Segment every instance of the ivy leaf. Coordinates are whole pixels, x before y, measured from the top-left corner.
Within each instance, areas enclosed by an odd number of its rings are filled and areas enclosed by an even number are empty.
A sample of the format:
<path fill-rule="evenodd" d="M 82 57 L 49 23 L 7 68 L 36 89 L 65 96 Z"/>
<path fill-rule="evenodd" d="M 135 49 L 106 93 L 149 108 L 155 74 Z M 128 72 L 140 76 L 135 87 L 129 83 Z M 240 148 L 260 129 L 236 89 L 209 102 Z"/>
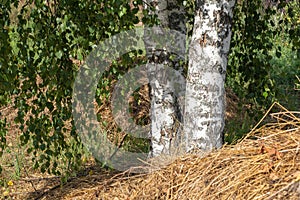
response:
<path fill-rule="evenodd" d="M 121 7 L 121 12 L 120 10 L 118 14 L 120 18 L 126 14 L 127 10 L 124 6 L 122 9 Z"/>
<path fill-rule="evenodd" d="M 266 99 L 268 96 L 268 92 L 264 91 L 266 92 L 263 92 L 263 97 Z"/>
<path fill-rule="evenodd" d="M 59 59 L 61 59 L 63 54 L 64 53 L 60 50 L 56 52 L 55 51 L 55 56 Z"/>

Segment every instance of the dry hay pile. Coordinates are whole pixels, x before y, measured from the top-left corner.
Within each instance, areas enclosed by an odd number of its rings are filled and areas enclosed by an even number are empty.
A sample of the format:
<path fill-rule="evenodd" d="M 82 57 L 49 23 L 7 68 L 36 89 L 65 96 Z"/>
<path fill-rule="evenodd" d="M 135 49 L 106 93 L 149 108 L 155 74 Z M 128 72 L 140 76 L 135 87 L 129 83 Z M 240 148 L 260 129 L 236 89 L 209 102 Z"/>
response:
<path fill-rule="evenodd" d="M 279 112 L 268 115 L 274 120 L 251 132 L 239 143 L 231 146 L 227 145 L 220 150 L 210 153 L 206 156 L 201 158 L 195 155 L 187 155 L 178 159 L 173 163 L 165 168 L 157 171 L 151 174 L 137 175 L 120 174 L 108 180 L 101 181 L 96 185 L 85 190 L 79 189 L 72 189 L 72 184 L 67 185 L 58 193 L 43 198 L 64 199 L 143 199 L 212 199 L 300 199 L 300 123 L 299 112 L 290 112 L 283 109 Z M 79 183 L 85 188 L 90 184 L 87 178 Z"/>

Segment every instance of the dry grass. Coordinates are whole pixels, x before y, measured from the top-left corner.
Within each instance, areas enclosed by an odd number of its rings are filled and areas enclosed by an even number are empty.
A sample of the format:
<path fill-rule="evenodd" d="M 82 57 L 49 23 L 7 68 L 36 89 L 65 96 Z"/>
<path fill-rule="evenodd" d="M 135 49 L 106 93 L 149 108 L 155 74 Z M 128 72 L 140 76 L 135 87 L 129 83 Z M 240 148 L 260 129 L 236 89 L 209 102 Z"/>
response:
<path fill-rule="evenodd" d="M 128 172 L 120 173 L 104 170 L 91 161 L 87 167 L 64 185 L 60 187 L 60 178 L 30 170 L 28 175 L 23 168 L 21 177 L 14 181 L 14 185 L 10 187 L 10 194 L 6 199 L 272 199 L 300 199 L 300 112 L 290 112 L 278 104 L 274 104 L 269 110 L 259 124 L 241 141 L 235 145 L 226 145 L 221 149 L 201 157 L 197 155 L 186 155 L 179 158 L 163 169 L 154 172 L 150 174 L 143 174 L 135 175 Z M 108 125 L 112 135 L 116 131 L 108 105 L 98 108 L 105 121 L 113 123 Z M 227 104 L 227 118 L 235 117 L 229 114 L 236 112 L 236 102 L 232 96 L 228 95 Z M 9 143 L 15 141 L 19 134 L 16 126 L 12 124 L 8 138 Z M 149 106 L 143 105 L 139 108 L 133 105 L 136 116 L 143 117 Z M 11 117 L 16 115 L 15 110 L 11 107 L 1 109 L 4 114 Z M 145 87 L 141 92 L 140 96 L 146 96 L 147 91 Z M 114 136 L 112 140 L 119 141 L 123 140 Z M 30 168 L 27 162 L 22 166 Z M 261 127 L 262 122 L 269 122 Z M 10 161 L 15 158 L 6 158 Z"/>
<path fill-rule="evenodd" d="M 260 127 L 256 126 L 242 141 L 235 145 L 228 145 L 217 151 L 212 152 L 203 157 L 195 155 L 186 155 L 179 158 L 165 168 L 152 173 L 135 175 L 128 172 L 118 174 L 102 169 L 93 162 L 75 178 L 73 178 L 61 187 L 59 177 L 40 174 L 36 172 L 24 175 L 11 186 L 11 194 L 3 199 L 124 199 L 239 199 L 300 199 L 300 112 L 289 112 L 278 104 L 274 104 L 271 109 L 278 109 L 274 114 L 265 113 L 268 123 Z M 110 109 L 107 105 L 103 105 L 99 108 L 104 120 L 113 124 L 108 124 L 112 134 L 112 139 L 120 144 L 125 134 L 113 135 L 116 131 L 116 127 L 113 123 Z M 7 140 L 9 144 L 16 141 L 20 133 L 17 129 L 16 125 L 12 123 L 10 127 L 10 133 Z M 233 118 L 232 113 L 236 113 L 236 97 L 231 97 L 228 106 L 227 118 Z M 12 117 L 16 115 L 15 110 L 10 106 L 1 111 L 6 115 Z M 135 112 L 138 120 L 146 116 L 145 110 L 137 108 Z M 14 160 L 14 157 L 6 157 L 8 161 Z M 139 96 L 146 96 L 147 90 L 140 91 L 145 93 Z M 16 10 L 25 3 L 21 1 L 20 6 Z M 14 121 L 10 117 L 7 121 Z M 24 163 L 24 167 L 31 168 Z M 142 107 L 148 109 L 148 105 Z"/>
<path fill-rule="evenodd" d="M 271 114 L 267 113 L 265 117 L 270 117 L 269 122 L 261 127 L 253 130 L 241 141 L 237 144 L 232 146 L 228 145 L 217 151 L 212 152 L 203 157 L 195 155 L 187 155 L 178 159 L 167 167 L 150 174 L 145 174 L 133 175 L 126 172 L 115 175 L 99 172 L 74 179 L 62 187 L 51 191 L 45 194 L 41 199 L 158 199 L 300 199 L 300 123 L 299 112 L 290 112 L 286 110 L 278 104 L 274 104 L 273 110 L 277 108 L 278 112 Z"/>

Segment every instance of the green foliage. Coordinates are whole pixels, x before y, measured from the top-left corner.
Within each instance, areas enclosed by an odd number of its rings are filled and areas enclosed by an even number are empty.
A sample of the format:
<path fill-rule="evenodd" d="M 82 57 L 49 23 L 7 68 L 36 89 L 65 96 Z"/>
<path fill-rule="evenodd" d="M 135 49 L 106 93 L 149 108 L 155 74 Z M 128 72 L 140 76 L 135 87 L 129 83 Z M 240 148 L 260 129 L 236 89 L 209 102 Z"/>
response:
<path fill-rule="evenodd" d="M 15 120 L 20 126 L 22 134 L 21 143 L 28 146 L 27 152 L 33 156 L 34 167 L 44 172 L 59 174 L 63 172 L 76 170 L 80 166 L 84 150 L 74 127 L 72 116 L 72 89 L 78 66 L 72 61 L 76 60 L 83 61 L 89 53 L 99 42 L 122 31 L 132 29 L 139 20 L 137 15 L 141 16 L 138 7 L 144 2 L 140 0 L 133 1 L 132 8 L 127 1 L 121 0 L 108 1 L 102 0 L 75 0 L 49 1 L 31 0 L 23 6 L 16 0 L 5 0 L 0 5 L 0 105 L 6 105 L 12 96 L 15 105 L 18 110 L 18 115 Z M 291 63 L 284 68 L 283 55 L 290 54 L 289 50 L 290 46 L 283 47 L 281 43 L 274 47 L 274 40 L 281 41 L 279 35 L 284 32 L 288 38 L 287 42 L 295 52 L 299 50 L 299 35 L 300 12 L 296 8 L 296 1 L 289 4 L 282 3 L 277 7 L 264 9 L 260 0 L 255 1 L 245 0 L 237 4 L 235 8 L 231 49 L 229 60 L 227 84 L 241 97 L 246 97 L 259 104 L 266 106 L 273 100 L 283 93 L 275 89 L 276 85 L 281 83 L 280 74 L 286 72 L 290 78 L 300 73 L 291 69 L 299 70 L 299 63 Z M 101 105 L 101 98 L 109 99 L 111 95 L 109 89 L 112 85 L 112 81 L 116 80 L 132 66 L 143 61 L 137 61 L 136 57 L 141 56 L 144 52 L 130 52 L 115 62 L 100 81 L 96 94 L 97 103 Z M 186 1 L 179 0 L 186 8 L 188 18 L 188 31 L 191 36 L 193 26 L 194 6 L 194 1 L 190 0 Z M 148 10 L 143 10 L 142 22 L 147 25 L 158 24 L 157 15 L 149 15 Z M 6 124 L 5 120 L 0 122 L 0 148 L 3 152 L 5 146 Z M 147 142 L 128 137 L 125 148 L 134 149 L 132 142 L 147 148 Z M 283 7 L 286 12 L 282 16 Z M 283 85 L 291 83 L 282 82 Z"/>
<path fill-rule="evenodd" d="M 100 41 L 122 31 L 132 29 L 139 20 L 136 15 L 139 11 L 138 6 L 142 4 L 141 0 L 134 1 L 132 8 L 127 1 L 118 0 L 114 1 L 95 0 L 78 0 L 46 1 L 36 0 L 28 2 L 24 7 L 18 6 L 19 1 L 7 1 L 1 5 L 0 10 L 1 41 L 0 72 L 0 96 L 15 94 L 14 103 L 19 112 L 15 122 L 20 124 L 22 145 L 28 145 L 27 152 L 33 155 L 34 167 L 48 173 L 59 174 L 63 172 L 75 170 L 80 164 L 83 148 L 72 121 L 72 88 L 78 67 L 72 60 L 83 60 L 93 48 Z M 1 131 L 1 141 L 5 141 L 5 133 Z M 151 18 L 145 16 L 145 22 L 151 22 Z M 97 95 L 107 95 L 101 89 Z M 116 74 L 119 68 L 115 68 L 113 72 Z"/>
<path fill-rule="evenodd" d="M 9 15 L 9 11 L 8 6 L 9 8 L 11 2 L 7 1 L 4 3 L 0 4 L 0 39 L 1 37 L 0 46 L 0 99 L 0 105 L 4 105 L 8 103 L 9 99 L 9 95 L 12 91 L 17 77 L 17 67 L 13 68 L 9 67 L 14 61 L 12 54 L 10 54 L 6 53 L 12 51 L 12 47 L 10 46 L 9 37 L 9 33 L 8 35 L 10 28 L 9 26 L 10 22 Z"/>
<path fill-rule="evenodd" d="M 0 157 L 1 157 L 6 146 L 6 136 L 7 132 L 6 121 L 4 118 L 4 120 L 0 120 Z M 2 167 L 0 163 L 0 175 L 2 171 Z M 1 117 L 1 112 L 0 115 Z"/>
<path fill-rule="evenodd" d="M 299 49 L 299 45 L 295 46 L 300 37 L 295 35 L 296 26 L 291 23 L 291 19 L 292 11 L 294 7 L 294 3 L 289 4 L 282 0 L 278 5 L 272 6 L 266 6 L 265 1 L 255 0 L 257 1 L 249 1 L 245 0 L 237 3 L 234 13 L 233 30 L 231 45 L 231 50 L 228 63 L 228 68 L 227 85 L 232 88 L 240 96 L 248 99 L 258 107 L 267 108 L 274 100 L 280 100 L 281 96 L 285 95 L 280 88 L 292 85 L 288 81 L 282 85 L 281 80 L 289 80 L 294 73 L 299 73 L 295 68 L 299 68 L 296 63 L 290 66 L 274 65 L 276 59 L 283 61 L 283 56 L 287 58 L 290 54 L 287 45 L 292 40 L 294 45 L 289 49 Z M 285 72 L 285 74 L 280 74 L 280 72 Z M 297 59 L 295 57 L 289 59 Z"/>
<path fill-rule="evenodd" d="M 275 39 L 274 44 L 280 46 L 282 54 L 280 58 L 275 57 L 276 49 L 270 52 L 273 57 L 273 59 L 269 61 L 272 65 L 274 70 L 272 70 L 270 74 L 272 79 L 277 84 L 274 90 L 276 94 L 276 98 L 282 105 L 291 110 L 300 110 L 299 92 L 295 86 L 295 83 L 297 83 L 297 77 L 300 73 L 300 58 L 297 58 L 297 51 L 293 51 L 292 48 L 294 47 L 290 40 L 285 38 L 280 37 Z"/>
<path fill-rule="evenodd" d="M 255 123 L 252 116 L 250 116 L 248 112 L 243 111 L 239 110 L 241 111 L 238 111 L 238 115 L 234 119 L 227 122 L 226 121 L 225 132 L 225 142 L 229 144 L 234 144 L 238 142 L 242 137 L 249 132 L 249 128 Z"/>
<path fill-rule="evenodd" d="M 268 97 L 269 102 L 273 96 L 272 92 L 273 86 L 270 77 L 271 64 L 269 62 L 272 58 L 269 52 L 273 48 L 272 39 L 280 31 L 276 30 L 272 30 L 269 26 L 272 15 L 272 10 L 263 8 L 263 3 L 259 0 L 257 1 L 243 1 L 235 6 L 233 27 L 232 30 L 233 31 L 231 43 L 231 50 L 228 63 L 228 73 L 227 84 L 237 92 L 239 96 L 243 97 L 250 98 L 261 106 Z"/>
<path fill-rule="evenodd" d="M 283 23 L 287 24 L 288 28 L 288 29 L 285 30 L 285 32 L 289 37 L 291 40 L 292 45 L 292 49 L 297 55 L 300 60 L 300 36 L 299 38 L 300 32 L 300 1 L 298 0 L 294 0 L 296 1 L 291 1 L 285 8 L 285 10 L 283 20 L 284 20 Z"/>
<path fill-rule="evenodd" d="M 127 135 L 123 142 L 122 148 L 127 151 L 139 153 L 148 153 L 150 149 L 150 141 L 148 139 L 132 137 L 131 135 Z"/>

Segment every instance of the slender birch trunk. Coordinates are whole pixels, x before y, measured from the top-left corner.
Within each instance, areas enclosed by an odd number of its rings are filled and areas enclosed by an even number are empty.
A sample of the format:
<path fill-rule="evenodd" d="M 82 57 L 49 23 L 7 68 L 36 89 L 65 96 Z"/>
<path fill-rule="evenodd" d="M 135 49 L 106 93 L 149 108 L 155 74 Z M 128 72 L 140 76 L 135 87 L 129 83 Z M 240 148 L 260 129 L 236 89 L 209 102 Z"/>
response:
<path fill-rule="evenodd" d="M 223 136 L 225 108 L 224 102 L 225 92 L 224 86 L 225 78 L 231 35 L 231 25 L 233 14 L 234 0 L 197 0 L 193 33 L 190 45 L 189 54 L 189 61 L 186 88 L 185 104 L 184 125 L 184 131 L 186 138 L 186 145 L 188 153 L 195 150 L 210 150 L 221 147 L 223 143 Z"/>
<path fill-rule="evenodd" d="M 175 140 L 178 126 L 176 126 L 177 122 L 182 120 L 176 108 L 176 98 L 174 95 L 174 89 L 172 85 L 168 80 L 164 78 L 166 75 L 166 71 L 159 66 L 166 65 L 170 67 L 180 67 L 178 66 L 174 66 L 173 62 L 176 65 L 177 60 L 171 62 L 169 57 L 172 52 L 168 52 L 164 49 L 151 49 L 151 41 L 147 41 L 147 35 L 145 32 L 145 44 L 149 61 L 149 71 L 148 71 L 150 83 L 151 109 L 151 128 L 150 132 L 151 144 L 151 150 L 148 157 L 155 157 L 164 154 L 171 154 L 170 149 Z M 152 0 L 147 2 L 148 6 L 150 5 L 155 6 L 155 11 L 160 21 L 160 26 L 167 29 L 167 28 L 179 31 L 184 34 L 186 33 L 185 20 L 183 12 L 183 6 L 179 6 L 176 0 L 166 0 L 154 1 Z M 183 48 L 185 48 L 185 41 L 181 41 Z M 157 81 L 159 80 L 166 80 L 164 81 Z"/>

